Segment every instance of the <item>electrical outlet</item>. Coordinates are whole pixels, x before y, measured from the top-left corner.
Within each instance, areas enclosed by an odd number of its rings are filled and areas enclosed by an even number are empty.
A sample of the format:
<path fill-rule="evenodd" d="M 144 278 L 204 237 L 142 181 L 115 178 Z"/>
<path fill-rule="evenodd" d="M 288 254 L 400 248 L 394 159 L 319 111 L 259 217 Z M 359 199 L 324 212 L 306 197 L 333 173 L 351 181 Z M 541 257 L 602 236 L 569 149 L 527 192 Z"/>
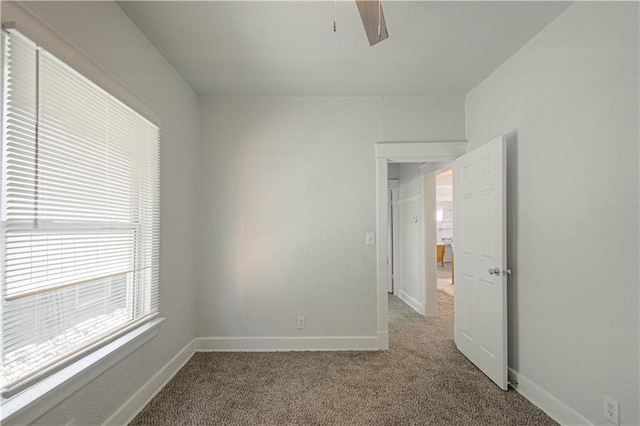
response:
<path fill-rule="evenodd" d="M 298 316 L 297 319 L 297 328 L 300 329 L 305 329 L 306 327 L 306 316 Z"/>
<path fill-rule="evenodd" d="M 606 419 L 610 421 L 615 425 L 619 425 L 619 403 L 616 401 L 606 396 L 604 396 L 603 414 Z"/>

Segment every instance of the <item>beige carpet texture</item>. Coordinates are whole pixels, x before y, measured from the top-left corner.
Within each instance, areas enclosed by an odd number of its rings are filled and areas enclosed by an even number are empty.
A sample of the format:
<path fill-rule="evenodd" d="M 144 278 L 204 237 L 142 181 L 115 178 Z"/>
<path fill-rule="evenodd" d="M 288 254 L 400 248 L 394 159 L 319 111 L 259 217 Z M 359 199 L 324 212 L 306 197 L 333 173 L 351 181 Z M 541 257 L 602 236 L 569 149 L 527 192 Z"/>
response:
<path fill-rule="evenodd" d="M 440 318 L 423 318 L 393 295 L 389 299 L 389 321 L 390 351 L 231 353 L 196 353 L 166 386 L 130 424 L 137 425 L 556 425 L 553 420 L 513 390 L 506 392 L 499 389 L 456 349 L 453 340 L 453 298 L 439 291 Z"/>

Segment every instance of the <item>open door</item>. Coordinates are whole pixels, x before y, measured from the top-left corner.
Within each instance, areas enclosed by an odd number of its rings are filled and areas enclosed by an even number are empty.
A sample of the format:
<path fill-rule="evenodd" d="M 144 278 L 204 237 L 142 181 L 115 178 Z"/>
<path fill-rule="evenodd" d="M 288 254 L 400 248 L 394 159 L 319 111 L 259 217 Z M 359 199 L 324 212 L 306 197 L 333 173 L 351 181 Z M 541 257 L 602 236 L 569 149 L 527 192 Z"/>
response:
<path fill-rule="evenodd" d="M 453 184 L 454 209 L 456 216 L 454 232 L 456 263 L 455 273 L 456 293 L 455 299 L 454 338 L 457 348 L 502 389 L 508 390 L 507 371 L 507 277 L 509 273 L 506 262 L 506 157 L 504 137 L 500 137 L 457 158 L 454 163 Z"/>

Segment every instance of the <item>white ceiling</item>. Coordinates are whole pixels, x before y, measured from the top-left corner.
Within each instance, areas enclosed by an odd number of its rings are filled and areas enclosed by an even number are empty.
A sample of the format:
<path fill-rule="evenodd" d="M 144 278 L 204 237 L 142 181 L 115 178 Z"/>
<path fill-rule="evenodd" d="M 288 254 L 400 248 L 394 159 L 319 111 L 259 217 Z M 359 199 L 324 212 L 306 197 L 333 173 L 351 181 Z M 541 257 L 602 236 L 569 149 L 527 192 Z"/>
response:
<path fill-rule="evenodd" d="M 401 96 L 464 95 L 498 67 L 568 6 L 566 2 L 514 1 L 480 2 L 384 1 L 383 6 L 390 38 L 372 47 L 368 45 L 354 1 L 337 2 L 338 32 L 332 32 L 333 1 L 224 1 L 202 2 L 172 1 L 119 1 L 121 7 L 199 95 L 228 96 Z"/>

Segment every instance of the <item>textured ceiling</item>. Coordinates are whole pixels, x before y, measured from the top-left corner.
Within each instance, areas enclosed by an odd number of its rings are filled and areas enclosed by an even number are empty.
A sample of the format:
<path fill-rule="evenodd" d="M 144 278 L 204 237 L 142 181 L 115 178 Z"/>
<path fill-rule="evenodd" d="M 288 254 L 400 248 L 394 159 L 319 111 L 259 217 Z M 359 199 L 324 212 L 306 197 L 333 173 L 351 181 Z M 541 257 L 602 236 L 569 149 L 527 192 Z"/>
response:
<path fill-rule="evenodd" d="M 334 2 L 292 1 L 233 1 L 197 2 L 175 1 L 132 1 L 119 3 L 121 7 L 199 95 L 226 96 L 397 96 L 464 95 L 498 67 L 568 6 L 566 2 L 505 2 L 418 2 L 389 1 L 383 3 L 390 38 L 375 46 L 369 47 L 354 1 L 337 2 L 338 32 L 332 32 Z"/>

